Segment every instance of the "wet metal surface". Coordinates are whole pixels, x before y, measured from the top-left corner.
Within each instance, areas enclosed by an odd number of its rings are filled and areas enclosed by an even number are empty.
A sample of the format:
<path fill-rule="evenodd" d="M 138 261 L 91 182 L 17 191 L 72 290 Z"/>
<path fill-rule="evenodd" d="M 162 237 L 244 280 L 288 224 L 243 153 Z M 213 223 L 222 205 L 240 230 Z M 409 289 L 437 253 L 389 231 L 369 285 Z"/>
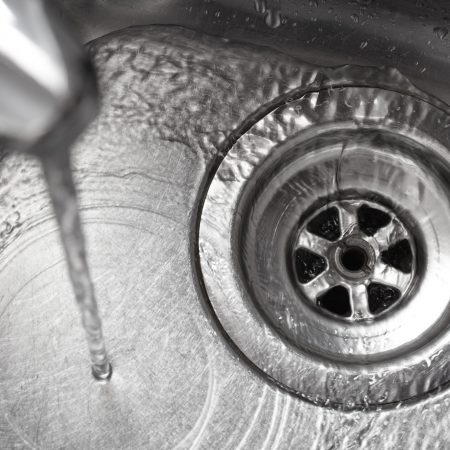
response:
<path fill-rule="evenodd" d="M 321 74 L 315 69 L 272 51 L 247 47 L 176 28 L 159 27 L 124 31 L 96 42 L 90 47 L 100 78 L 103 101 L 102 112 L 75 150 L 76 178 L 79 184 L 82 216 L 87 235 L 88 253 L 115 372 L 109 384 L 96 383 L 90 375 L 76 309 L 66 298 L 71 289 L 42 177 L 35 162 L 13 156 L 1 157 L 0 285 L 6 286 L 0 299 L 0 448 L 200 448 L 209 449 L 414 448 L 419 442 L 422 448 L 444 448 L 448 446 L 450 396 L 445 392 L 395 410 L 345 412 L 316 406 L 287 393 L 249 366 L 224 337 L 198 284 L 193 255 L 197 206 L 210 170 L 226 145 L 228 136 L 263 106 L 294 88 L 312 83 Z"/>

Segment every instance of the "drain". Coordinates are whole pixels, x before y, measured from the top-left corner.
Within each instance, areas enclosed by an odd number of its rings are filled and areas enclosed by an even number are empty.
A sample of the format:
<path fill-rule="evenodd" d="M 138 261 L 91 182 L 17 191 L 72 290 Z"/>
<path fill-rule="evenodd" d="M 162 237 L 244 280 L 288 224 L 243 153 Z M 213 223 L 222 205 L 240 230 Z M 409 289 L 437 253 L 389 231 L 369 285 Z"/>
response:
<path fill-rule="evenodd" d="M 299 228 L 293 247 L 294 271 L 304 296 L 314 304 L 333 314 L 358 320 L 371 320 L 404 298 L 410 289 L 416 277 L 416 251 L 413 237 L 396 215 L 381 205 L 363 200 L 340 200 L 325 206 L 306 220 Z M 333 307 L 332 302 L 333 294 L 341 306 Z M 372 299 L 384 297 L 387 299 L 380 302 Z M 347 299 L 343 301 L 345 291 Z M 374 283 L 378 288 L 371 288 Z"/>
<path fill-rule="evenodd" d="M 343 267 L 347 270 L 351 272 L 358 272 L 362 270 L 366 265 L 367 259 L 367 255 L 364 250 L 357 246 L 352 247 L 348 247 L 343 250 L 340 256 L 340 261 Z"/>
<path fill-rule="evenodd" d="M 450 154 L 450 141 L 446 126 L 450 121 L 445 111 L 417 98 L 376 88 L 341 88 L 309 93 L 299 99 L 283 105 L 260 120 L 239 139 L 223 160 L 208 190 L 201 215 L 199 234 L 199 255 L 205 288 L 217 316 L 227 334 L 252 363 L 281 385 L 300 396 L 320 404 L 356 408 L 395 404 L 417 398 L 442 387 L 450 380 L 450 314 L 447 275 L 450 271 Z"/>

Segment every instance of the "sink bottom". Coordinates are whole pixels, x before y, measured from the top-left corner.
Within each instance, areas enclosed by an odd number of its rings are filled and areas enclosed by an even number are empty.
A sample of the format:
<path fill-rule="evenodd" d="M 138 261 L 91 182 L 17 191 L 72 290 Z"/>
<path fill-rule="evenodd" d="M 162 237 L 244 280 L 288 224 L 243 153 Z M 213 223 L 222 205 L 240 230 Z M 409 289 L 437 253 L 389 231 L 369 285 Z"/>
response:
<path fill-rule="evenodd" d="M 114 369 L 113 377 L 106 384 L 92 380 L 83 336 L 45 186 L 37 163 L 14 156 L 5 156 L 0 163 L 3 220 L 0 241 L 0 284 L 3 288 L 0 303 L 0 385 L 0 447 L 5 448 L 314 448 L 365 446 L 371 448 L 413 447 L 419 441 L 426 445 L 445 444 L 450 398 L 445 392 L 397 410 L 350 413 L 314 406 L 283 390 L 237 356 L 203 294 L 194 263 L 196 214 L 210 173 L 215 169 L 232 141 L 289 92 L 311 83 L 322 71 L 270 50 L 238 44 L 173 27 L 145 27 L 121 31 L 93 42 L 89 45 L 99 76 L 103 102 L 102 112 L 74 149 L 75 178 L 79 187 L 81 213 L 87 240 L 88 257 L 96 287 L 105 336 Z"/>

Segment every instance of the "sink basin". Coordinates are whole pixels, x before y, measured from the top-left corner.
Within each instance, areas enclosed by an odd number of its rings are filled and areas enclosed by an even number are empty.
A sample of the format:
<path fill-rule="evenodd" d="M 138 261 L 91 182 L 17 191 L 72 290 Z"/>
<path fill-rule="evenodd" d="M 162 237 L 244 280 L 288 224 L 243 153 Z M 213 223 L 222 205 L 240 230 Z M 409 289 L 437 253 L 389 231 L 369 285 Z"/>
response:
<path fill-rule="evenodd" d="M 0 159 L 1 218 L 0 239 L 0 348 L 1 448 L 203 448 L 207 449 L 438 448 L 449 447 L 449 359 L 445 286 L 447 195 L 447 104 L 450 94 L 447 78 L 450 8 L 445 2 L 319 1 L 188 1 L 58 1 L 60 13 L 78 28 L 97 71 L 102 101 L 101 112 L 72 150 L 89 258 L 113 368 L 112 380 L 100 383 L 92 378 L 55 222 L 38 162 L 4 151 Z M 301 247 L 320 213 L 336 206 L 342 223 L 350 209 L 363 232 L 331 238 L 326 263 L 353 287 L 363 276 L 336 256 L 350 246 L 400 267 L 402 295 L 396 305 L 338 318 L 335 309 L 319 311 L 315 296 L 309 304 L 309 285 L 282 254 L 295 241 Z M 362 200 L 365 206 L 388 216 L 394 233 L 406 238 L 413 259 L 397 261 L 382 243 L 382 236 L 362 225 L 360 193 L 373 190 L 381 194 Z M 332 198 L 328 180 L 347 196 Z M 296 216 L 286 216 L 294 190 Z M 286 230 L 283 242 L 273 230 Z M 315 239 L 311 253 L 321 256 Z M 295 189 L 304 179 L 308 187 Z"/>

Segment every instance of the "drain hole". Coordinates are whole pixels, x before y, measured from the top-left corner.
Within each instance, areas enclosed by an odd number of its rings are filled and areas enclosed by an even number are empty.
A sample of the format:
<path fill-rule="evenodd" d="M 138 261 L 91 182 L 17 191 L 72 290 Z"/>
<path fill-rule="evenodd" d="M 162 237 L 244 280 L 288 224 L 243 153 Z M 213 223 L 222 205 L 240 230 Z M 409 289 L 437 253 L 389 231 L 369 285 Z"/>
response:
<path fill-rule="evenodd" d="M 357 247 L 349 247 L 343 251 L 341 255 L 341 262 L 344 267 L 348 270 L 354 272 L 358 271 L 362 269 L 366 263 L 367 259 L 367 255 L 361 248 Z"/>
<path fill-rule="evenodd" d="M 358 210 L 357 214 L 359 227 L 367 236 L 373 236 L 377 230 L 386 226 L 390 223 L 391 217 L 386 213 L 378 209 L 373 208 L 366 205 L 362 205 Z"/>
<path fill-rule="evenodd" d="M 396 288 L 379 283 L 371 283 L 368 287 L 368 295 L 369 309 L 372 314 L 378 314 L 385 310 L 394 304 L 401 296 L 401 292 Z"/>
<path fill-rule="evenodd" d="M 349 295 L 348 291 L 345 287 L 341 286 L 335 286 L 324 293 L 317 297 L 317 305 L 322 308 L 336 315 L 344 317 L 349 317 L 351 314 L 351 309 Z"/>
<path fill-rule="evenodd" d="M 307 226 L 307 230 L 311 233 L 326 239 L 330 241 L 334 241 L 338 239 L 341 235 L 340 226 L 339 211 L 336 207 L 332 207 L 325 210 L 320 213 L 315 217 L 311 220 Z"/>
<path fill-rule="evenodd" d="M 326 269 L 327 265 L 325 258 L 314 253 L 306 249 L 298 248 L 295 254 L 295 268 L 299 282 L 303 284 L 310 282 Z"/>
<path fill-rule="evenodd" d="M 381 257 L 382 261 L 386 264 L 391 266 L 399 270 L 404 273 L 411 273 L 413 257 L 411 247 L 408 240 L 404 239 L 393 245 L 389 249 L 382 252 Z"/>

